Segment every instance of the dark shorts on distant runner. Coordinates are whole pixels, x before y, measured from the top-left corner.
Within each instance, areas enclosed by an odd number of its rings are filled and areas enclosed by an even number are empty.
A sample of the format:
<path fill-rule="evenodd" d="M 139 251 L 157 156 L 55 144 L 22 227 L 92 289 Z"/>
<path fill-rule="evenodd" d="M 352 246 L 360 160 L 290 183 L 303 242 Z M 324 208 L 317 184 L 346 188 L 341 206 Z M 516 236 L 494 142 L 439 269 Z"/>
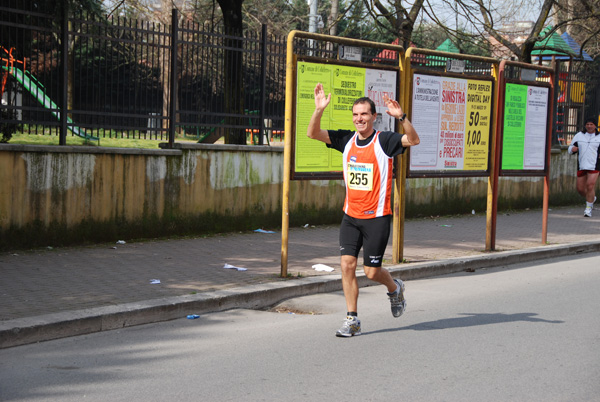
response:
<path fill-rule="evenodd" d="M 596 174 L 600 173 L 599 171 L 595 170 L 578 170 L 577 173 L 577 177 L 582 177 L 587 175 L 588 174 Z"/>
<path fill-rule="evenodd" d="M 340 240 L 340 254 L 358 257 L 361 248 L 363 248 L 363 258 L 365 266 L 374 267 L 381 267 L 383 258 L 389 237 L 392 215 L 368 219 L 357 219 L 344 214 L 340 227 L 339 242 Z"/>

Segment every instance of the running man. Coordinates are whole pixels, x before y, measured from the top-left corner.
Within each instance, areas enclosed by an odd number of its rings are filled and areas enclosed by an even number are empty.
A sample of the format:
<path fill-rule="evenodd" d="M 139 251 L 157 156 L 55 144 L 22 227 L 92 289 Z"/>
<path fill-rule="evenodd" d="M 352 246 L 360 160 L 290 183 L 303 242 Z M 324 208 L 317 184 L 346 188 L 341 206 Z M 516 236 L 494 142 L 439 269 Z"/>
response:
<path fill-rule="evenodd" d="M 331 94 L 325 95 L 323 87 L 319 82 L 314 89 L 315 110 L 309 123 L 307 134 L 309 138 L 324 142 L 327 147 L 335 149 L 343 153 L 343 171 L 346 188 L 346 196 L 339 237 L 341 258 L 342 281 L 347 309 L 347 315 L 342 326 L 335 334 L 340 337 L 349 337 L 362 334 L 357 306 L 359 290 L 356 271 L 360 249 L 364 246 L 363 255 L 364 270 L 366 277 L 386 286 L 393 316 L 400 317 L 406 308 L 406 302 L 404 298 L 404 283 L 398 279 L 393 279 L 388 270 L 382 268 L 382 261 L 389 237 L 392 216 L 391 199 L 394 157 L 404 152 L 407 147 L 418 145 L 420 141 L 418 134 L 397 101 L 384 97 L 384 101 L 388 108 L 387 113 L 399 120 L 403 127 L 404 135 L 393 132 L 381 132 L 374 129 L 374 123 L 377 117 L 376 107 L 373 101 L 366 97 L 355 100 L 352 110 L 352 118 L 356 131 L 346 130 L 321 130 L 321 118 L 331 99 Z"/>
<path fill-rule="evenodd" d="M 600 136 L 594 119 L 588 118 L 585 122 L 585 129 L 575 135 L 568 149 L 568 154 L 573 154 L 578 153 L 576 188 L 579 193 L 586 199 L 586 206 L 584 212 L 584 217 L 592 217 L 593 206 L 596 200 L 595 191 L 596 182 L 600 172 L 600 156 L 599 152 L 600 140 Z"/>

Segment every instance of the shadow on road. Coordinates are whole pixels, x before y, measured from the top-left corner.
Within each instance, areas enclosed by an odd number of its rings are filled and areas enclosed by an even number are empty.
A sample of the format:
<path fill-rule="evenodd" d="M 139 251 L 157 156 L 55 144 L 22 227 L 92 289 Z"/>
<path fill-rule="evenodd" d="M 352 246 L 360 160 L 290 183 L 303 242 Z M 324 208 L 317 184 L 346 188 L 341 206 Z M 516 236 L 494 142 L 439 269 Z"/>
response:
<path fill-rule="evenodd" d="M 387 329 L 363 333 L 363 335 L 368 334 L 410 330 L 421 331 L 438 330 L 469 327 L 521 321 L 526 322 L 536 322 L 556 324 L 564 323 L 564 321 L 558 320 L 547 320 L 539 318 L 535 318 L 536 313 L 523 313 L 511 314 L 495 313 L 491 314 L 479 313 L 460 313 L 461 317 L 451 318 L 425 322 L 405 327 Z"/>

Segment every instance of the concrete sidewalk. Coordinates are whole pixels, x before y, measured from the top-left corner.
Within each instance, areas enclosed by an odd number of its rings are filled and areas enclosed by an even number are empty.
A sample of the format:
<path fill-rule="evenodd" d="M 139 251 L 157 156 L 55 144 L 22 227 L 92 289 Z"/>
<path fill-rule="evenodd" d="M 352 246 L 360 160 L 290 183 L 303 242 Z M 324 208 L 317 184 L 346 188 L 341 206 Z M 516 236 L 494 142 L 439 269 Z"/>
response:
<path fill-rule="evenodd" d="M 232 308 L 265 308 L 287 298 L 320 292 L 341 290 L 338 248 L 338 226 L 311 226 L 290 229 L 289 241 L 288 279 L 280 279 L 281 233 L 244 233 L 198 238 L 117 243 L 84 247 L 22 251 L 0 254 L 0 348 L 39 341 L 171 319 Z M 500 214 L 497 221 L 496 252 L 485 253 L 485 214 L 450 217 L 432 217 L 407 221 L 405 227 L 405 264 L 391 266 L 391 246 L 387 247 L 386 266 L 397 278 L 410 279 L 584 252 L 600 251 L 600 210 L 591 218 L 583 218 L 583 206 L 553 208 L 549 214 L 547 246 L 541 244 L 542 210 L 534 210 Z M 317 271 L 311 267 L 316 264 L 324 264 L 336 268 L 333 273 Z M 246 270 L 224 269 L 226 263 Z M 369 282 L 361 276 L 361 286 Z"/>

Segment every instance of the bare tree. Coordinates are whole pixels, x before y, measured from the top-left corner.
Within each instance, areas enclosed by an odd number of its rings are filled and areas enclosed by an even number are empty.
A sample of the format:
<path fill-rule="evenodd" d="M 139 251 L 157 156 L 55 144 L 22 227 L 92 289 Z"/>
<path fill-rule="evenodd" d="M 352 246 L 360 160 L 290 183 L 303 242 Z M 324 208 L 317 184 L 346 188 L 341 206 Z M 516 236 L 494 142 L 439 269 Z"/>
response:
<path fill-rule="evenodd" d="M 415 23 L 421 12 L 424 4 L 424 0 L 416 0 L 410 5 L 405 6 L 401 0 L 392 0 L 387 3 L 377 0 L 363 0 L 375 22 L 378 25 L 383 29 L 393 32 L 399 39 L 402 46 L 406 48 L 410 46 L 410 42 Z M 387 25 L 382 22 L 387 22 Z"/>
<path fill-rule="evenodd" d="M 519 60 L 527 63 L 531 63 L 531 54 L 537 42 L 543 39 L 540 35 L 546 24 L 551 11 L 554 4 L 554 0 L 544 0 L 542 6 L 532 29 L 526 39 L 520 45 L 508 39 L 506 35 L 503 35 L 501 30 L 494 26 L 493 20 L 491 12 L 481 0 L 476 0 L 483 23 L 483 29 L 493 38 L 512 52 Z M 551 34 L 552 31 L 547 34 Z"/>
<path fill-rule="evenodd" d="M 269 32 L 278 37 L 285 37 L 293 29 L 307 30 L 309 9 L 306 0 L 296 0 L 292 1 L 284 0 L 245 0 L 243 4 L 243 17 L 244 27 L 257 32 L 260 31 L 262 24 L 268 25 Z"/>
<path fill-rule="evenodd" d="M 508 50 L 507 57 L 512 57 L 524 62 L 532 62 L 532 52 L 538 44 L 557 31 L 561 32 L 571 26 L 580 25 L 584 22 L 596 21 L 594 26 L 598 27 L 598 0 L 507 0 L 503 1 L 481 0 L 428 0 L 423 10 L 427 16 L 437 24 L 444 27 L 450 36 L 460 36 L 458 23 L 445 20 L 439 16 L 447 14 L 438 12 L 442 9 L 457 16 L 456 22 L 460 19 L 463 23 L 463 39 L 472 41 L 484 36 L 494 46 Z M 591 40 L 597 36 L 598 30 L 587 29 L 587 37 L 582 41 Z M 464 35 L 466 25 L 472 30 L 472 35 Z M 549 30 L 545 29 L 552 22 L 553 28 Z M 530 24 L 521 24 L 525 20 L 529 20 Z M 546 45 L 547 50 L 558 50 L 550 48 Z"/>
<path fill-rule="evenodd" d="M 571 22 L 565 27 L 560 29 L 562 32 L 566 32 L 576 40 L 587 53 L 595 56 L 600 54 L 600 2 L 597 0 L 557 0 L 557 11 L 555 15 L 554 24 L 558 25 L 562 20 Z"/>

